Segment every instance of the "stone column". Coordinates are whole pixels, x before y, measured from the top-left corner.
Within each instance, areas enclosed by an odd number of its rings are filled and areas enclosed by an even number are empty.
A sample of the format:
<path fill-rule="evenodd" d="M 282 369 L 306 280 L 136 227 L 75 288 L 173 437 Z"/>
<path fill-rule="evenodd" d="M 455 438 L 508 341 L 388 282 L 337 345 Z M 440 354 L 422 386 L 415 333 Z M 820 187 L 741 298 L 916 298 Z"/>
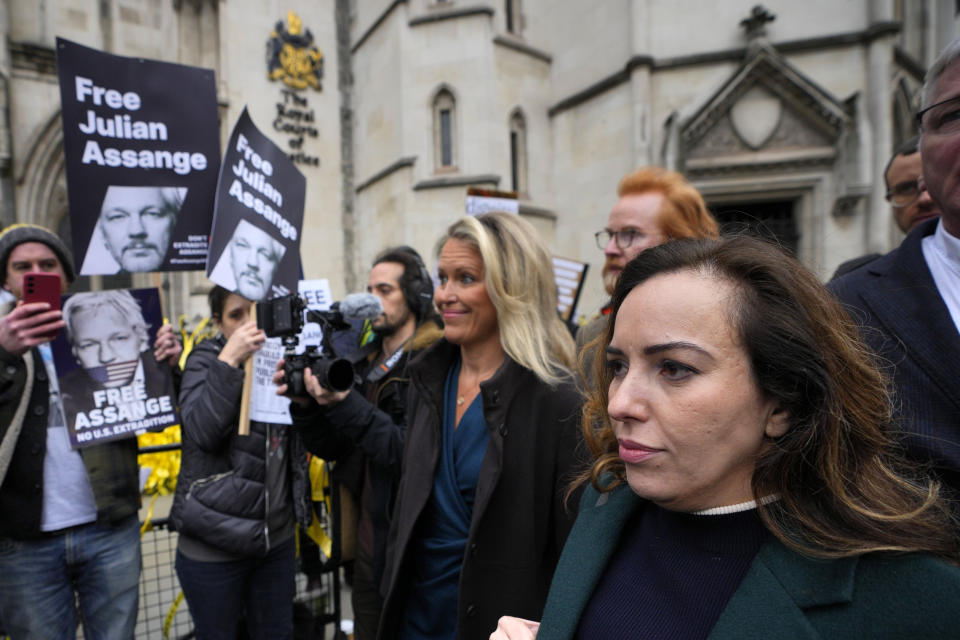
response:
<path fill-rule="evenodd" d="M 7 2 L 0 3 L 0 35 L 3 43 L 0 47 L 0 229 L 16 221 L 16 210 L 13 183 L 13 176 L 10 123 L 10 97 L 9 92 L 11 68 L 10 53 L 7 44 L 9 40 L 9 7 Z"/>
<path fill-rule="evenodd" d="M 892 152 L 892 71 L 895 36 L 887 34 L 873 38 L 867 46 L 866 113 L 869 120 L 872 134 L 872 144 L 869 150 L 872 163 L 871 184 L 866 203 L 866 251 L 884 253 L 891 248 L 890 236 L 891 214 L 885 199 L 886 192 L 883 171 L 887 160 Z M 871 28 L 890 21 L 893 14 L 891 0 L 879 0 L 870 4 Z"/>
<path fill-rule="evenodd" d="M 653 126 L 651 114 L 652 99 L 651 64 L 649 31 L 650 27 L 648 0 L 631 0 L 629 8 L 630 12 L 631 38 L 631 59 L 628 66 L 631 95 L 632 143 L 631 155 L 634 165 L 630 169 L 655 163 L 652 135 Z"/>
<path fill-rule="evenodd" d="M 356 237 L 354 139 L 353 135 L 354 127 L 352 55 L 350 41 L 350 0 L 335 0 L 338 78 L 338 89 L 340 97 L 341 160 L 341 182 L 343 197 L 341 216 L 343 235 L 343 248 L 344 282 L 347 292 L 357 291 L 362 282 L 358 273 L 358 262 Z"/>

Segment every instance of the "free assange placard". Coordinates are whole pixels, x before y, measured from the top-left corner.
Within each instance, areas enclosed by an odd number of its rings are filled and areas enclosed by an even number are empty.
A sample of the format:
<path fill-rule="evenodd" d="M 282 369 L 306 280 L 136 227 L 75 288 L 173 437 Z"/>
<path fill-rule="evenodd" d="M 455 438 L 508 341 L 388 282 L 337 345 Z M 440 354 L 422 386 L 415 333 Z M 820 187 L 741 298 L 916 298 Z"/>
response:
<path fill-rule="evenodd" d="M 158 61 L 112 55 L 57 38 L 57 55 L 70 219 L 77 272 L 88 275 L 204 269 L 206 262 L 220 156 L 217 104 L 213 70 Z"/>
<path fill-rule="evenodd" d="M 57 374 L 62 413 L 59 417 L 66 425 L 72 446 L 78 448 L 118 439 L 133 437 L 147 431 L 159 431 L 179 422 L 171 367 L 165 362 L 158 362 L 153 355 L 153 345 L 163 320 L 158 288 L 85 292 L 62 297 L 62 308 L 66 327 L 51 344 Z"/>
<path fill-rule="evenodd" d="M 217 284 L 252 301 L 262 301 L 296 292 L 300 271 L 299 251 L 305 199 L 306 180 L 286 153 L 258 130 L 245 108 L 241 113 L 230 137 L 220 172 L 207 270 L 208 277 Z"/>

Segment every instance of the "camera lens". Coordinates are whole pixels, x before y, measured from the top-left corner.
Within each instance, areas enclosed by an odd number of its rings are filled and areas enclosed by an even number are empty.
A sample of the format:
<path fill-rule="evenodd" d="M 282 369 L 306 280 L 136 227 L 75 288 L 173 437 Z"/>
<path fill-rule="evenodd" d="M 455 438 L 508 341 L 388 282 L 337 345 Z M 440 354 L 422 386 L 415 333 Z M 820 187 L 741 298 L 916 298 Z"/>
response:
<path fill-rule="evenodd" d="M 344 359 L 336 359 L 330 363 L 330 366 L 327 372 L 327 379 L 332 390 L 339 391 L 345 391 L 351 388 L 353 384 L 353 368 L 349 361 Z"/>

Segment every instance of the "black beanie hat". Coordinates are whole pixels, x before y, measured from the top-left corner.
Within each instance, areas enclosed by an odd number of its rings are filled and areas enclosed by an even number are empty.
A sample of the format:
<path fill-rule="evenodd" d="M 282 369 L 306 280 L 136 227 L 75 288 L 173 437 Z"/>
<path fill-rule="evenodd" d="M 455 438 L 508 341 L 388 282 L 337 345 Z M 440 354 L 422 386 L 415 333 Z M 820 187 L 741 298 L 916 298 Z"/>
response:
<path fill-rule="evenodd" d="M 72 255 L 67 247 L 59 237 L 45 228 L 35 225 L 23 223 L 18 223 L 9 226 L 0 233 L 0 287 L 6 282 L 9 256 L 18 245 L 28 242 L 38 242 L 46 245 L 55 253 L 61 264 L 68 284 L 72 283 L 76 276 L 74 268 Z"/>

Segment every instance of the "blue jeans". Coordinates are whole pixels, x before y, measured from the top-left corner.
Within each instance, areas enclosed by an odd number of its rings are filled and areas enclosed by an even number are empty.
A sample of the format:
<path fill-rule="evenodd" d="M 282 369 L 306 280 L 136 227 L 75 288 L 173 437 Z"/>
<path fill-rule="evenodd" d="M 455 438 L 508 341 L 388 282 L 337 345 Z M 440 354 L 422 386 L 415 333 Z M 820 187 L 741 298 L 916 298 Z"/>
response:
<path fill-rule="evenodd" d="M 245 613 L 249 635 L 252 640 L 270 639 L 282 640 L 293 638 L 293 601 L 295 593 L 295 543 L 292 539 L 272 549 L 264 558 L 249 558 L 226 562 L 200 562 L 186 557 L 178 550 L 175 563 L 177 574 L 193 619 L 198 640 L 236 640 L 240 621 Z"/>
<path fill-rule="evenodd" d="M 0 618 L 12 640 L 58 640 L 75 638 L 78 624 L 77 602 L 86 640 L 128 640 L 133 638 L 138 608 L 141 559 L 138 518 L 131 516 L 113 526 L 94 523 L 73 528 L 59 535 L 28 541 L 0 538 Z"/>

